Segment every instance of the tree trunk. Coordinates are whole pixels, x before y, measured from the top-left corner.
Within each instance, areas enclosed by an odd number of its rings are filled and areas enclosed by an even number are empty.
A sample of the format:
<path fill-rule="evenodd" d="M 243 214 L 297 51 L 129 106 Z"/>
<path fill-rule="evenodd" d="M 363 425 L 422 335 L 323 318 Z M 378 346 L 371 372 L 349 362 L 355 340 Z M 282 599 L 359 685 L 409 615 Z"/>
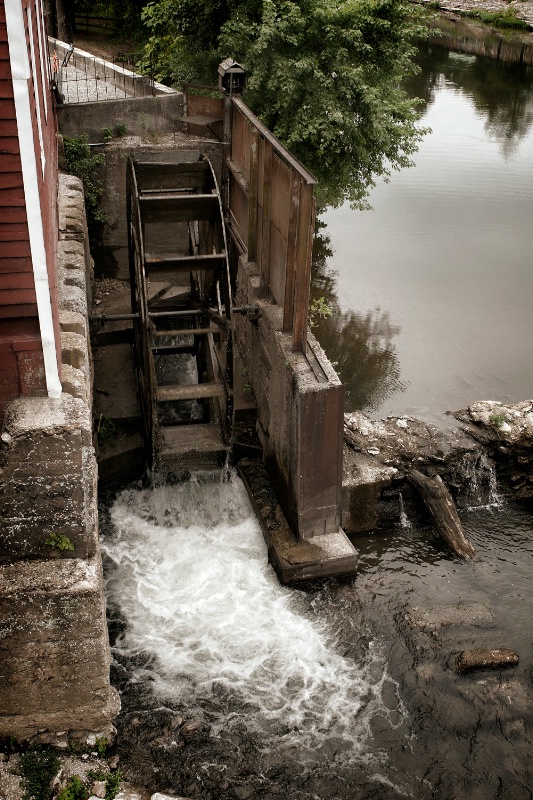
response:
<path fill-rule="evenodd" d="M 462 527 L 453 499 L 440 476 L 428 477 L 416 470 L 411 470 L 408 475 L 408 479 L 418 490 L 426 506 L 432 515 L 437 529 L 440 535 L 456 554 L 464 558 L 474 558 L 475 550 L 465 536 Z"/>

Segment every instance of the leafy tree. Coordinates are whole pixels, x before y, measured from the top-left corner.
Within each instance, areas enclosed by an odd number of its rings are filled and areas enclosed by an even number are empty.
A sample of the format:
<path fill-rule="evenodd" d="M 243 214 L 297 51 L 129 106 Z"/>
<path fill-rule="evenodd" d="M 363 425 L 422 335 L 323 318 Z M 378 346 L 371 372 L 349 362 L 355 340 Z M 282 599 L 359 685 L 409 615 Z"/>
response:
<path fill-rule="evenodd" d="M 261 20 L 255 22 L 243 11 L 232 16 L 222 30 L 221 45 L 224 53 L 232 52 L 249 70 L 247 102 L 269 127 L 318 177 L 322 190 L 321 202 L 335 204 L 347 198 L 361 206 L 374 177 L 410 165 L 410 156 L 415 150 L 422 133 L 416 126 L 417 114 L 414 104 L 405 93 L 401 83 L 413 72 L 413 49 L 407 40 L 415 31 L 412 7 L 399 0 L 263 0 Z"/>
<path fill-rule="evenodd" d="M 142 17 L 151 34 L 148 48 L 157 63 L 160 76 L 175 82 L 198 79 L 213 82 L 217 61 L 231 55 L 248 69 L 247 103 L 288 147 L 316 174 L 321 186 L 320 202 L 334 204 L 347 198 L 362 207 L 374 177 L 408 165 L 423 132 L 417 125 L 417 109 L 401 85 L 415 70 L 411 37 L 422 32 L 417 10 L 404 0 L 221 0 L 157 0 L 146 7 Z"/>

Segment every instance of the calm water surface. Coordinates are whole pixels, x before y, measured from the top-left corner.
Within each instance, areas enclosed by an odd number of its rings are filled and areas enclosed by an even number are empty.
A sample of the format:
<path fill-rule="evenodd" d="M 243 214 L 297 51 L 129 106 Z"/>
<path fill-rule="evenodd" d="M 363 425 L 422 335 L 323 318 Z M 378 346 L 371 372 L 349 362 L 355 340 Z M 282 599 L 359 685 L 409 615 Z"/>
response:
<path fill-rule="evenodd" d="M 413 85 L 413 93 L 426 99 L 422 124 L 433 129 L 422 143 L 413 168 L 394 174 L 389 184 L 380 180 L 370 196 L 373 211 L 353 211 L 348 205 L 329 210 L 320 217 L 326 225 L 317 244 L 316 291 L 336 300 L 341 317 L 320 324 L 316 333 L 331 359 L 337 362 L 348 391 L 347 409 L 363 408 L 383 415 L 408 413 L 427 418 L 484 399 L 519 401 L 533 395 L 533 70 L 519 65 L 506 65 L 432 46 L 421 55 L 422 72 Z"/>

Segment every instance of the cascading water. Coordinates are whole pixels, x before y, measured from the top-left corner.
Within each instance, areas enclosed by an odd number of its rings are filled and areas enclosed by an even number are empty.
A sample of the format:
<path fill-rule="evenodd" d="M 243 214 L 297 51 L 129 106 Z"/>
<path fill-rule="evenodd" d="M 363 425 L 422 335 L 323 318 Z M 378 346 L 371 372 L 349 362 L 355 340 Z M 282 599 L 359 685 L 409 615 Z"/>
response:
<path fill-rule="evenodd" d="M 242 483 L 234 474 L 224 481 L 212 476 L 194 476 L 189 482 L 150 489 L 131 488 L 121 493 L 110 509 L 111 526 L 101 545 L 105 557 L 107 598 L 112 613 L 118 608 L 126 626 L 112 647 L 115 658 L 130 665 L 129 683 L 148 684 L 158 703 L 183 707 L 204 723 L 213 738 L 234 731 L 258 737 L 259 747 L 271 757 L 312 766 L 327 760 L 329 768 L 366 764 L 373 774 L 384 757 L 372 741 L 372 725 L 398 726 L 405 715 L 388 674 L 381 646 L 374 640 L 366 641 L 366 652 L 352 656 L 321 617 L 316 598 L 312 601 L 305 593 L 281 587 L 267 562 L 265 546 Z M 348 640 L 357 641 L 361 633 L 354 629 Z"/>
<path fill-rule="evenodd" d="M 485 452 L 471 454 L 464 454 L 459 464 L 458 469 L 459 480 L 464 488 L 464 495 L 461 499 L 461 505 L 468 510 L 473 510 L 485 508 L 497 508 L 501 503 L 497 488 L 497 480 L 495 464 Z"/>

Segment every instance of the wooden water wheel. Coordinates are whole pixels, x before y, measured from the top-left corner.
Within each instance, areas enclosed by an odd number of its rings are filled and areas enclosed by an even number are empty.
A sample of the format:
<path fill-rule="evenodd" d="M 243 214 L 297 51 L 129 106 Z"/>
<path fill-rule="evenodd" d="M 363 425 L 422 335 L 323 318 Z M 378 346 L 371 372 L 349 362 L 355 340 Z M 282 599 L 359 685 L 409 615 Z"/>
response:
<path fill-rule="evenodd" d="M 221 199 L 214 171 L 209 160 L 185 151 L 171 153 L 173 160 L 162 160 L 161 154 L 128 159 L 127 174 L 129 254 L 137 384 L 143 431 L 149 464 L 161 467 L 171 465 L 183 468 L 212 467 L 224 459 L 231 441 L 233 425 L 233 331 L 231 285 Z"/>

